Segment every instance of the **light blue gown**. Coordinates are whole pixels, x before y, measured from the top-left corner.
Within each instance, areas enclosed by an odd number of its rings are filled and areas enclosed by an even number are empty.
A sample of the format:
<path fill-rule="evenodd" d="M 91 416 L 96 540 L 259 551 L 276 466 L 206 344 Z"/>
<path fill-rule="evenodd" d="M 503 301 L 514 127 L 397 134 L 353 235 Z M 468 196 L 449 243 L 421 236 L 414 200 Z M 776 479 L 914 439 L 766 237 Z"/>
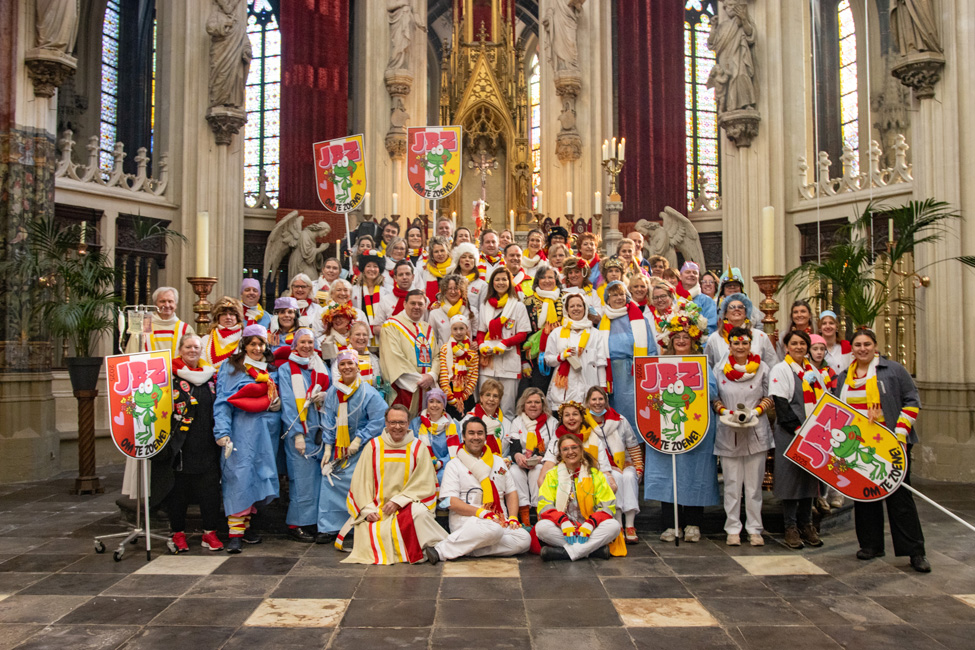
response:
<path fill-rule="evenodd" d="M 286 363 L 279 368 L 279 389 L 282 403 L 281 414 L 281 426 L 285 436 L 285 453 L 289 483 L 289 506 L 285 522 L 290 526 L 308 526 L 316 524 L 318 517 L 318 505 L 321 479 L 320 454 L 315 458 L 316 445 L 315 440 L 321 424 L 321 414 L 313 404 L 308 404 L 306 422 L 307 435 L 305 434 L 298 416 L 298 411 L 294 393 L 290 378 L 290 364 Z M 299 434 L 305 437 L 306 451 L 311 457 L 307 458 L 295 449 L 294 440 Z M 306 386 L 312 386 L 311 371 L 306 367 L 301 370 Z"/>
<path fill-rule="evenodd" d="M 714 300 L 705 294 L 701 293 L 692 300 L 700 308 L 701 314 L 708 320 L 708 325 L 707 336 L 716 331 L 717 326 L 717 308 Z"/>
<path fill-rule="evenodd" d="M 231 405 L 227 400 L 243 387 L 254 380 L 246 373 L 238 372 L 229 361 L 222 364 L 217 381 L 217 396 L 214 406 L 214 435 L 216 439 L 229 435 L 234 446 L 234 450 L 227 459 L 221 453 L 222 487 L 224 512 L 229 515 L 241 512 L 255 505 L 271 501 L 278 496 L 279 486 L 274 451 L 271 444 L 272 433 L 279 428 L 280 415 L 276 412 L 249 413 Z M 276 371 L 269 365 L 270 378 L 276 382 Z"/>
<path fill-rule="evenodd" d="M 717 416 L 712 411 L 707 433 L 704 439 L 690 451 L 676 455 L 677 475 L 677 504 L 687 506 L 710 506 L 719 504 L 719 497 L 716 460 L 713 454 L 716 435 Z M 658 451 L 648 446 L 646 450 L 646 467 L 644 476 L 645 490 L 644 499 L 673 503 L 673 467 L 670 455 Z M 708 381 L 712 401 L 718 394 L 717 382 L 714 375 L 708 368 Z"/>
<path fill-rule="evenodd" d="M 349 517 L 346 501 L 351 485 L 351 481 L 359 453 L 346 462 L 335 467 L 331 475 L 332 483 L 324 476 L 320 483 L 320 490 L 318 516 L 318 532 L 336 534 Z M 384 421 L 387 405 L 376 389 L 362 381 L 359 387 L 348 403 L 348 424 L 350 439 L 360 438 L 363 448 L 366 442 L 379 435 L 384 430 Z M 333 384 L 328 390 L 322 409 L 323 444 L 334 446 L 337 432 L 336 418 L 338 411 L 337 387 Z M 321 460 L 322 452 L 317 456 Z"/>
<path fill-rule="evenodd" d="M 638 430 L 636 419 L 633 368 L 634 342 L 630 320 L 626 315 L 611 321 L 608 341 L 610 364 L 612 371 L 613 389 L 609 396 L 610 406 L 626 419 L 634 431 Z M 655 326 L 644 317 L 649 340 L 647 355 L 656 357 L 659 352 L 654 336 Z"/>

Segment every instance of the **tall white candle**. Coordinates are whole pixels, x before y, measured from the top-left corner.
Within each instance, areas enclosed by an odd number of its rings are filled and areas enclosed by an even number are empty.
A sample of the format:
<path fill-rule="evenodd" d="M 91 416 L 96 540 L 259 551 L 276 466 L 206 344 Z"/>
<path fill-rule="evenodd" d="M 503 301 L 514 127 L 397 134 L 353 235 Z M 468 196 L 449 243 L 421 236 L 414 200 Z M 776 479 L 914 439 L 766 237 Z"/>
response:
<path fill-rule="evenodd" d="M 602 214 L 602 201 L 601 192 L 596 191 L 594 195 L 594 214 Z"/>
<path fill-rule="evenodd" d="M 366 192 L 364 196 L 363 208 L 364 214 L 368 215 L 372 215 L 371 196 L 371 192 Z"/>
<path fill-rule="evenodd" d="M 209 277 L 209 215 L 207 211 L 197 212 L 196 227 L 196 272 L 199 277 Z"/>
<path fill-rule="evenodd" d="M 399 197 L 398 193 L 392 193 L 392 206 L 391 215 L 399 215 Z"/>
<path fill-rule="evenodd" d="M 542 204 L 543 196 L 543 190 L 537 190 L 536 195 L 536 212 L 543 215 L 543 202 Z"/>
<path fill-rule="evenodd" d="M 602 160 L 605 161 L 609 159 L 609 144 L 608 140 L 604 140 L 602 147 Z"/>
<path fill-rule="evenodd" d="M 572 215 L 573 213 L 572 192 L 567 190 L 566 195 L 566 214 Z"/>
<path fill-rule="evenodd" d="M 773 275 L 775 272 L 775 227 L 774 208 L 771 206 L 767 206 L 762 209 L 761 220 L 761 235 L 762 249 L 761 258 L 762 262 L 761 269 L 762 275 Z"/>
<path fill-rule="evenodd" d="M 618 161 L 623 162 L 625 158 L 625 137 L 620 140 L 618 151 Z"/>
<path fill-rule="evenodd" d="M 611 157 L 617 157 L 617 141 L 616 137 L 611 138 L 610 153 Z"/>
<path fill-rule="evenodd" d="M 894 242 L 894 221 L 892 217 L 888 219 L 888 242 Z M 872 234 L 872 228 L 871 231 Z"/>
<path fill-rule="evenodd" d="M 513 209 L 509 211 L 510 228 L 512 235 L 514 235 L 515 229 L 515 212 Z"/>
<path fill-rule="evenodd" d="M 454 230 L 456 230 L 457 226 L 457 215 L 456 211 L 452 211 L 451 216 L 453 223 Z"/>

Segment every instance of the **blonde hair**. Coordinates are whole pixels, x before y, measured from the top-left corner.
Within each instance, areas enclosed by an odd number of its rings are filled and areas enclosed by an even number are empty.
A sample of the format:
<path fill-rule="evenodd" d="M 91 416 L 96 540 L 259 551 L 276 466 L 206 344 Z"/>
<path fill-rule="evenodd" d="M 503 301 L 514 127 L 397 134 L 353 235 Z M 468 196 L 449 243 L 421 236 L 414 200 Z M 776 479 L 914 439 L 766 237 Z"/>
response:
<path fill-rule="evenodd" d="M 492 378 L 486 378 L 481 384 L 478 390 L 479 395 L 492 390 L 499 394 L 499 398 L 503 398 L 504 394 L 504 388 L 500 381 Z"/>

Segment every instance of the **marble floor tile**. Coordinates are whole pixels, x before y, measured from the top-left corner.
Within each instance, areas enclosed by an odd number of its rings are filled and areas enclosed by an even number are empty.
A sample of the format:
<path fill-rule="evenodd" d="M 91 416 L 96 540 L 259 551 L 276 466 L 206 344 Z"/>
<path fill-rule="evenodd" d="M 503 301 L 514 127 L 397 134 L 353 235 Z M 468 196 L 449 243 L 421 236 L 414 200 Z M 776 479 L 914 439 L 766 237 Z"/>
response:
<path fill-rule="evenodd" d="M 753 575 L 771 576 L 776 575 L 826 575 L 827 572 L 807 559 L 799 555 L 768 555 L 764 556 L 737 556 L 732 558 Z"/>
<path fill-rule="evenodd" d="M 49 650 L 53 648 L 61 648 L 73 650 L 109 650 L 117 648 L 127 640 L 139 632 L 139 626 L 99 625 L 54 625 L 46 627 L 35 634 L 22 644 L 17 646 L 18 650 Z"/>
<path fill-rule="evenodd" d="M 531 633 L 534 650 L 567 650 L 566 638 L 571 638 L 573 646 L 590 650 L 632 650 L 636 647 L 643 648 L 664 646 L 639 645 L 635 646 L 631 636 L 636 628 L 629 629 L 620 627 L 614 628 L 587 628 L 554 627 L 550 628 L 532 628 Z M 703 648 L 712 646 L 697 646 Z"/>
<path fill-rule="evenodd" d="M 281 580 L 271 594 L 271 598 L 288 598 L 351 599 L 362 579 L 358 577 L 332 576 L 327 577 L 293 576 L 288 575 Z"/>
<path fill-rule="evenodd" d="M 607 598 L 597 599 L 586 599 L 582 598 L 566 599 L 564 593 L 559 595 L 559 599 L 547 600 L 525 600 L 525 606 L 528 616 L 530 628 L 542 627 L 549 628 L 554 626 L 568 624 L 578 628 L 607 627 L 617 627 L 621 624 L 619 615 L 611 600 Z"/>
<path fill-rule="evenodd" d="M 738 646 L 723 628 L 702 626 L 703 627 L 631 627 L 627 629 L 636 647 L 642 649 L 679 648 L 707 650 L 740 650 Z"/>
<path fill-rule="evenodd" d="M 151 621 L 149 625 L 168 626 L 184 626 L 215 625 L 223 627 L 240 627 L 264 600 L 257 598 L 225 598 L 213 599 L 205 603 L 196 599 L 183 598 L 174 602 Z"/>
<path fill-rule="evenodd" d="M 365 648 L 396 648 L 400 650 L 428 650 L 431 628 L 401 628 L 397 629 L 377 628 L 354 628 L 342 627 L 335 634 L 329 646 L 331 650 L 361 650 Z"/>
<path fill-rule="evenodd" d="M 50 624 L 66 615 L 89 600 L 90 596 L 48 595 L 14 595 L 3 600 L 0 604 L 0 623 L 33 623 Z"/>
<path fill-rule="evenodd" d="M 839 650 L 840 645 L 817 627 L 811 626 L 783 626 L 779 627 L 758 625 L 729 628 L 729 634 L 741 650 L 781 650 L 785 648 L 792 650 Z M 854 646 L 851 650 L 865 650 Z"/>
<path fill-rule="evenodd" d="M 612 602 L 625 626 L 630 627 L 686 627 L 717 626 L 718 622 L 699 601 L 693 598 L 654 598 L 636 599 L 613 599 Z"/>
<path fill-rule="evenodd" d="M 0 650 L 11 650 L 44 628 L 44 625 L 34 624 L 0 624 Z"/>
<path fill-rule="evenodd" d="M 180 554 L 164 556 L 154 559 L 133 573 L 143 575 L 192 575 L 205 576 L 210 574 L 230 558 L 228 554 L 223 554 L 208 556 L 196 556 Z"/>
<path fill-rule="evenodd" d="M 515 578 L 487 578 L 445 577 L 442 581 L 440 587 L 440 598 L 445 599 L 493 599 L 510 598 L 521 599 L 523 595 L 521 581 Z"/>
<path fill-rule="evenodd" d="M 540 579 L 536 577 L 522 577 L 521 582 L 524 599 L 554 599 L 564 597 L 565 594 L 576 593 L 586 593 L 588 599 L 595 599 L 608 598 L 598 579 L 575 577 L 561 577 L 555 576 L 550 578 Z"/>
<path fill-rule="evenodd" d="M 506 629 L 498 630 L 493 627 L 480 629 L 454 626 L 446 628 L 434 628 L 431 636 L 430 647 L 434 650 L 455 650 L 459 648 L 476 648 L 480 650 L 512 650 L 531 647 L 531 637 L 527 628 L 519 629 Z"/>
<path fill-rule="evenodd" d="M 102 592 L 105 596 L 150 597 L 181 597 L 201 579 L 199 576 L 175 575 L 129 575 Z"/>
<path fill-rule="evenodd" d="M 437 600 L 370 600 L 355 598 L 350 603 L 341 624 L 343 627 L 371 627 L 398 628 L 429 627 L 433 625 L 436 613 L 437 605 Z"/>
<path fill-rule="evenodd" d="M 103 596 L 93 598 L 58 620 L 60 625 L 115 624 L 137 625 L 141 626 L 145 625 L 168 607 L 176 601 L 172 598 L 150 597 L 112 597 Z"/>
<path fill-rule="evenodd" d="M 917 626 L 922 625 L 930 626 L 971 623 L 975 619 L 971 605 L 946 595 L 941 596 L 921 597 L 908 594 L 898 596 L 880 596 L 874 597 L 875 601 L 898 616 L 909 624 Z"/>
<path fill-rule="evenodd" d="M 838 596 L 786 597 L 786 601 L 807 619 L 817 625 L 902 625 L 906 622 L 870 598 L 862 595 L 836 595 Z"/>
<path fill-rule="evenodd" d="M 379 574 L 373 573 L 362 578 L 355 592 L 355 598 L 368 599 L 423 600 L 436 599 L 440 588 L 441 578 L 437 577 L 418 577 L 410 576 L 388 577 L 378 577 Z"/>
<path fill-rule="evenodd" d="M 20 591 L 21 595 L 87 595 L 94 596 L 109 588 L 124 578 L 120 575 L 106 574 L 56 573 Z"/>
<path fill-rule="evenodd" d="M 808 619 L 783 599 L 776 597 L 771 598 L 701 598 L 700 602 L 722 625 L 731 626 L 760 625 L 801 625 L 809 623 Z"/>
<path fill-rule="evenodd" d="M 697 597 L 773 597 L 775 594 L 760 578 L 746 574 L 729 576 L 687 576 L 681 577 L 681 581 L 692 594 Z"/>
<path fill-rule="evenodd" d="M 943 650 L 944 646 L 932 640 L 929 636 L 909 625 L 888 626 L 884 625 L 870 626 L 820 626 L 820 629 L 841 647 L 847 650 L 889 650 L 893 648 L 906 648 L 930 650 Z"/>
<path fill-rule="evenodd" d="M 269 598 L 263 600 L 253 613 L 248 617 L 244 625 L 251 627 L 303 627 L 312 628 L 335 627 L 343 616 L 350 601 L 345 599 L 305 599 Z"/>
<path fill-rule="evenodd" d="M 246 547 L 243 555 L 229 556 L 224 556 L 228 561 L 224 562 L 213 570 L 213 574 L 232 575 L 285 575 L 293 568 L 298 561 L 298 557 L 258 556 L 248 556 Z"/>
<path fill-rule="evenodd" d="M 445 562 L 443 565 L 442 576 L 447 577 L 488 578 L 516 578 L 520 576 L 518 558 L 476 558 Z"/>
<path fill-rule="evenodd" d="M 334 628 L 296 628 L 252 627 L 245 626 L 238 629 L 221 650 L 255 650 L 269 648 L 299 648 L 308 650 L 326 647 L 335 630 Z M 361 645 L 356 648 L 371 647 Z M 379 649 L 383 646 L 371 646 Z"/>
<path fill-rule="evenodd" d="M 692 598 L 691 594 L 679 579 L 675 578 L 659 577 L 648 578 L 642 577 L 602 577 L 603 586 L 610 598 Z"/>
<path fill-rule="evenodd" d="M 527 623 L 525 609 L 521 600 L 506 599 L 502 600 L 452 600 L 446 599 L 439 601 L 437 614 L 434 625 L 438 627 L 459 630 L 478 625 L 478 621 L 491 622 L 493 628 L 527 628 Z M 506 636 L 506 632 L 496 636 Z"/>
<path fill-rule="evenodd" d="M 199 579 L 184 595 L 188 598 L 243 598 L 252 597 L 263 598 L 268 596 L 282 581 L 281 576 L 248 576 L 226 575 L 211 575 Z"/>
<path fill-rule="evenodd" d="M 201 626 L 184 626 L 182 627 L 146 627 L 138 634 L 129 640 L 124 646 L 125 650 L 172 650 L 176 648 L 191 648 L 195 650 L 201 650 L 222 647 L 235 631 L 233 627 Z"/>
<path fill-rule="evenodd" d="M 955 593 L 954 597 L 958 599 L 974 608 L 975 608 L 975 594 L 964 594 L 960 595 Z"/>
<path fill-rule="evenodd" d="M 930 626 L 917 626 L 917 629 L 937 642 L 949 650 L 971 650 L 975 636 L 975 623 L 971 624 Z"/>

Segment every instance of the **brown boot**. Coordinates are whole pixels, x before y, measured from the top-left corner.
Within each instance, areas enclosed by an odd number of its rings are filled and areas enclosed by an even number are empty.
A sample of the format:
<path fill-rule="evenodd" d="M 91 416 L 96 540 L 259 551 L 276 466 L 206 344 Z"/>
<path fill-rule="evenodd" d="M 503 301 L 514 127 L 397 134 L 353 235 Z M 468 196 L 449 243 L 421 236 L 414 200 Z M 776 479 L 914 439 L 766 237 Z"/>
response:
<path fill-rule="evenodd" d="M 803 542 L 804 542 L 812 547 L 821 547 L 823 544 L 814 525 L 811 523 L 804 526 L 800 532 L 800 536 Z"/>
<path fill-rule="evenodd" d="M 530 506 L 519 506 L 519 519 L 523 526 L 530 526 Z"/>
<path fill-rule="evenodd" d="M 795 549 L 803 549 L 803 544 L 797 527 L 792 526 L 785 529 L 784 543 L 790 548 Z"/>

